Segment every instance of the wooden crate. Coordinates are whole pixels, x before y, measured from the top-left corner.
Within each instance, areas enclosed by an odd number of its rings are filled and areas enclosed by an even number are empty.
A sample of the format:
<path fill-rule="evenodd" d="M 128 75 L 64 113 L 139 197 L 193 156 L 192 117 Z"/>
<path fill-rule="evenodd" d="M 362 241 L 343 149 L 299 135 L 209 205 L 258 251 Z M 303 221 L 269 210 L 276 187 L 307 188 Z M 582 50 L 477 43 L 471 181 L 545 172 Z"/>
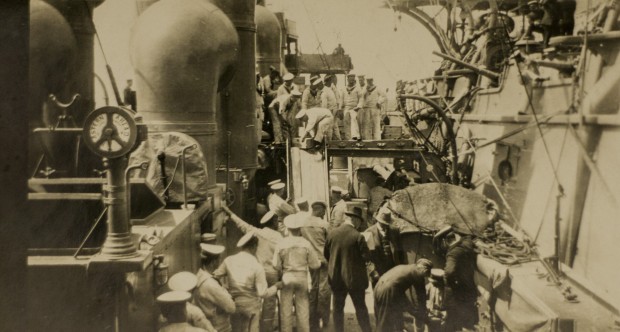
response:
<path fill-rule="evenodd" d="M 383 139 L 397 139 L 401 137 L 402 135 L 402 127 L 400 126 L 391 126 L 387 125 L 389 126 L 384 126 L 383 131 Z"/>
<path fill-rule="evenodd" d="M 300 142 L 301 144 L 301 148 L 304 149 L 310 149 L 314 147 L 314 140 L 311 138 L 305 138 Z"/>

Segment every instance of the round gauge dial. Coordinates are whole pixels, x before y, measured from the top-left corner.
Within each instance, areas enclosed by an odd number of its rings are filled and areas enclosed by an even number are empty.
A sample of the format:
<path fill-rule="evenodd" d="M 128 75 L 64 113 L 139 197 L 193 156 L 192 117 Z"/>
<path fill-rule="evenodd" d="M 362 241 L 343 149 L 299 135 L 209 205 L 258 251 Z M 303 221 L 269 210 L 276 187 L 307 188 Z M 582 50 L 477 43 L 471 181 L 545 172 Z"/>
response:
<path fill-rule="evenodd" d="M 107 106 L 98 109 L 90 113 L 85 120 L 83 136 L 86 144 L 91 150 L 102 157 L 111 158 L 115 158 L 120 157 L 130 152 L 136 144 L 137 135 L 138 130 L 135 121 L 131 112 L 118 107 Z"/>

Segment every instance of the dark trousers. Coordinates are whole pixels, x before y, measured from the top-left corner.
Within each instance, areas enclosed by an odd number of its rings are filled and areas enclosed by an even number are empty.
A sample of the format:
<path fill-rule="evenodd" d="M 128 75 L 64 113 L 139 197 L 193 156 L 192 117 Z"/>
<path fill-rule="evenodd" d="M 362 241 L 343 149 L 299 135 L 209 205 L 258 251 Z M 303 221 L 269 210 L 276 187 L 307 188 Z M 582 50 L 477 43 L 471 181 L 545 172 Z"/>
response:
<path fill-rule="evenodd" d="M 322 320 L 324 328 L 328 325 L 330 317 L 331 291 L 328 281 L 328 273 L 326 264 L 322 264 L 320 269 L 310 270 L 312 285 L 309 296 L 310 308 L 310 332 L 320 331 L 320 321 Z"/>
<path fill-rule="evenodd" d="M 365 290 L 361 289 L 362 290 L 332 289 L 333 297 L 333 311 L 334 331 L 344 331 L 344 307 L 347 294 L 351 297 L 356 313 L 357 320 L 362 332 L 371 332 L 371 326 L 367 307 L 365 303 Z"/>
<path fill-rule="evenodd" d="M 474 330 L 475 326 L 478 322 L 478 310 L 475 301 L 456 301 L 446 306 L 447 318 L 445 324 L 445 331 L 459 331 L 463 329 Z"/>
<path fill-rule="evenodd" d="M 403 303 L 395 303 L 392 305 L 384 303 L 377 303 L 377 299 L 375 296 L 375 306 L 376 328 L 377 331 L 386 332 L 402 332 L 404 325 L 403 314 L 403 310 L 405 307 Z"/>

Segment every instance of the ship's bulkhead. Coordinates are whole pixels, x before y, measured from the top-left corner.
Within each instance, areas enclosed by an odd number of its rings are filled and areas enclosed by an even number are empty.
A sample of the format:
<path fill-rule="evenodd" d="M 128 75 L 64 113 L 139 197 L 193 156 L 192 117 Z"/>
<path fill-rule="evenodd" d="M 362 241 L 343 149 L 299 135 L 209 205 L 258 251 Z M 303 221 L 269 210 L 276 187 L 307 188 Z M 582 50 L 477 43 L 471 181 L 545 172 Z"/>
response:
<path fill-rule="evenodd" d="M 615 170 L 620 152 L 617 144 L 618 124 L 620 76 L 617 67 L 620 43 L 616 36 L 599 43 L 593 42 L 588 46 L 580 84 L 575 84 L 574 77 L 556 69 L 539 67 L 538 75 L 546 77 L 545 81 L 535 82 L 528 77 L 531 66 L 511 60 L 504 70 L 500 85 L 479 91 L 473 102 L 472 111 L 464 116 L 464 125 L 469 133 L 468 141 L 475 142 L 475 164 L 471 181 L 480 191 L 500 204 L 506 221 L 514 228 L 523 230 L 537 247 L 542 257 L 552 257 L 556 252 L 554 237 L 559 234 L 558 252 L 562 271 L 590 295 L 603 301 L 593 303 L 588 299 L 579 300 L 590 305 L 589 310 L 561 316 L 596 325 L 604 330 L 609 322 L 609 314 L 595 308 L 618 308 L 618 294 L 619 263 L 612 253 L 618 250 L 618 224 L 611 220 L 617 213 L 618 182 Z M 565 312 L 561 297 L 556 300 L 542 287 L 525 277 L 513 278 L 513 296 L 535 296 L 544 300 L 554 313 Z M 525 328 L 529 325 L 511 321 L 511 316 L 505 307 L 506 324 Z M 581 99 L 580 106 L 573 108 L 575 98 Z M 544 308 L 533 307 L 532 312 L 545 312 Z M 572 52 L 565 61 L 573 61 L 576 54 Z M 555 44 L 555 48 L 562 49 L 563 44 Z M 526 284 L 514 284 L 515 279 Z M 523 299 L 524 306 L 529 306 L 528 301 Z"/>
<path fill-rule="evenodd" d="M 108 197 L 107 162 L 81 144 L 82 121 L 94 108 L 93 56 L 95 40 L 91 11 L 103 1 L 65 2 L 33 0 L 31 4 L 31 72 L 40 75 L 31 77 L 31 121 L 29 194 L 33 233 L 29 251 L 27 287 L 30 331 L 152 331 L 157 329 L 159 312 L 154 298 L 168 289 L 165 282 L 176 272 L 199 270 L 201 233 L 216 233 L 217 242 L 227 247 L 226 254 L 235 253 L 240 231 L 226 224 L 220 209 L 223 202 L 244 219 L 255 222 L 256 195 L 254 174 L 257 167 L 257 151 L 255 81 L 255 1 L 169 1 L 137 1 L 138 16 L 132 30 L 130 55 L 135 72 L 140 119 L 148 128 L 148 135 L 131 156 L 122 156 L 133 170 L 126 173 L 131 210 L 126 220 L 109 220 L 107 212 Z M 110 225 L 121 222 L 131 229 L 131 244 L 139 254 L 127 259 L 102 255 Z M 281 51 L 280 38 L 274 47 Z"/>

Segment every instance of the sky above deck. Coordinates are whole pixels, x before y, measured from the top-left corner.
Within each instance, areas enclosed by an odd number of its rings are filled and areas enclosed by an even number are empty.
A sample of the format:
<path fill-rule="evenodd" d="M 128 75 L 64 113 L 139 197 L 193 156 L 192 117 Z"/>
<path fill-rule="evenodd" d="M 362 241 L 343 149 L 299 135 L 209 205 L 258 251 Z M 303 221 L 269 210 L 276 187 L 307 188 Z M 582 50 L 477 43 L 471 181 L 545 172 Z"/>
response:
<path fill-rule="evenodd" d="M 401 15 L 401 19 L 389 8 L 385 6 L 383 0 L 268 0 L 267 7 L 275 12 L 284 12 L 287 18 L 296 21 L 300 45 L 302 53 L 331 53 L 340 42 L 346 52 L 351 55 L 356 72 L 375 76 L 375 84 L 392 89 L 396 80 L 401 79 L 409 80 L 430 75 L 439 64 L 430 51 L 439 50 L 432 37 L 417 21 L 406 15 Z"/>
<path fill-rule="evenodd" d="M 388 88 L 393 91 L 395 81 L 400 79 L 409 80 L 429 76 L 439 64 L 438 58 L 431 55 L 431 51 L 438 49 L 432 37 L 417 21 L 405 15 L 399 20 L 397 15 L 380 0 L 267 0 L 267 7 L 274 12 L 284 12 L 287 18 L 296 21 L 300 47 L 303 53 L 331 53 L 340 42 L 352 59 L 356 72 L 374 76 L 376 84 L 383 89 Z M 113 69 L 120 89 L 124 88 L 125 80 L 133 77 L 133 68 L 129 60 L 129 43 L 132 27 L 138 16 L 136 2 L 126 0 L 107 0 L 95 10 L 94 19 L 109 63 Z M 104 80 L 112 104 L 113 95 L 105 67 L 101 50 L 95 46 L 95 72 Z M 103 106 L 103 94 L 100 85 L 96 83 L 96 101 L 98 106 Z"/>

